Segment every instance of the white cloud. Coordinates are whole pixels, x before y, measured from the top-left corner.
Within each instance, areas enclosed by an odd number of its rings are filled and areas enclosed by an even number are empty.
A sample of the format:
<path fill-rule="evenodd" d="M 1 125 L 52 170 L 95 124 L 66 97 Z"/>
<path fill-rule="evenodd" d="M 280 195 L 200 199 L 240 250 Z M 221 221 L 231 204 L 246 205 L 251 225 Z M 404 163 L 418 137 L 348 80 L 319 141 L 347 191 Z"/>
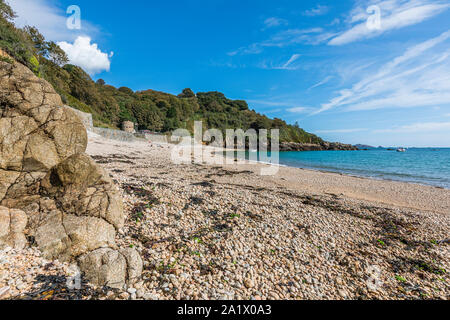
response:
<path fill-rule="evenodd" d="M 271 17 L 269 18 L 268 18 L 264 21 L 265 29 L 275 27 L 282 25 L 287 25 L 288 23 L 288 21 L 284 19 L 275 17 Z"/>
<path fill-rule="evenodd" d="M 423 123 L 416 123 L 409 125 L 400 126 L 395 128 L 390 129 L 374 130 L 373 133 L 407 133 L 430 132 L 441 131 L 450 132 L 450 122 L 425 122 Z"/>
<path fill-rule="evenodd" d="M 448 114 L 444 114 L 444 117 L 450 117 L 450 113 L 446 113 Z"/>
<path fill-rule="evenodd" d="M 65 13 L 66 8 L 59 8 L 51 0 L 15 0 L 10 2 L 11 6 L 18 16 L 15 21 L 16 25 L 20 27 L 28 25 L 37 27 L 47 40 L 56 41 L 67 54 L 71 63 L 79 66 L 92 75 L 104 71 L 109 71 L 110 67 L 110 59 L 114 53 L 107 54 L 102 52 L 95 43 L 90 44 L 93 37 L 99 33 L 98 29 L 87 21 L 83 19 L 83 8 L 81 8 L 81 30 L 76 30 L 68 29 L 66 21 L 69 16 Z"/>
<path fill-rule="evenodd" d="M 80 30 L 72 30 L 68 29 L 66 23 L 68 16 L 65 11 L 66 7 L 62 9 L 55 6 L 50 0 L 12 0 L 14 1 L 9 1 L 11 6 L 18 16 L 15 21 L 17 26 L 22 27 L 28 25 L 37 27 L 42 34 L 49 40 L 56 41 L 74 41 L 79 35 L 88 34 L 92 36 L 99 32 L 96 27 L 95 27 L 87 21 L 83 19 L 83 12 L 81 9 L 82 29 Z"/>
<path fill-rule="evenodd" d="M 319 4 L 315 7 L 310 9 L 311 10 L 306 10 L 303 14 L 306 16 L 317 16 L 326 14 L 329 10 L 329 8 L 328 6 L 324 6 Z"/>
<path fill-rule="evenodd" d="M 350 25 L 350 28 L 329 41 L 328 45 L 343 45 L 360 40 L 378 36 L 388 31 L 401 28 L 419 23 L 432 17 L 450 8 L 448 1 L 438 0 L 412 0 L 408 1 L 402 0 L 372 0 L 370 1 L 365 1 L 352 10 L 347 20 Z M 366 10 L 370 5 L 375 5 L 380 8 L 381 18 L 381 29 L 371 28 L 367 27 L 367 21 L 372 12 L 367 14 Z"/>
<path fill-rule="evenodd" d="M 112 54 L 108 55 L 108 54 L 101 51 L 96 43 L 91 43 L 91 38 L 87 37 L 79 36 L 73 44 L 66 42 L 58 42 L 58 44 L 67 54 L 69 58 L 70 63 L 81 67 L 91 75 L 110 70 L 110 61 L 109 59 Z"/>
<path fill-rule="evenodd" d="M 362 79 L 350 88 L 341 90 L 340 94 L 321 106 L 315 114 L 337 107 L 344 107 L 347 111 L 381 109 L 380 108 L 420 107 L 444 105 L 450 105 L 450 45 L 446 42 L 450 37 L 450 30 L 436 37 L 407 49 L 404 54 L 377 68 L 370 72 L 366 71 Z M 428 52 L 433 49 L 432 53 Z"/>

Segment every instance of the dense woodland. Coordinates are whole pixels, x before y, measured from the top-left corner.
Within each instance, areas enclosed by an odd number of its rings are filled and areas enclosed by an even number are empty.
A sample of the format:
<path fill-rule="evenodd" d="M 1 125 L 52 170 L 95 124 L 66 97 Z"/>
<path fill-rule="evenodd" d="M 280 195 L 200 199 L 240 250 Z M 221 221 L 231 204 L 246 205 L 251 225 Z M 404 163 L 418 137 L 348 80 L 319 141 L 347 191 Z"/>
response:
<path fill-rule="evenodd" d="M 0 0 L 0 48 L 20 62 L 26 65 L 37 75 L 49 81 L 61 96 L 64 103 L 83 111 L 93 113 L 94 125 L 102 127 L 118 128 L 123 120 L 130 120 L 137 124 L 140 130 L 149 130 L 159 132 L 169 132 L 178 128 L 186 128 L 192 132 L 194 121 L 202 120 L 205 128 L 232 129 L 280 129 L 280 142 L 324 143 L 322 139 L 312 134 L 306 132 L 297 125 L 289 125 L 281 119 L 271 119 L 250 109 L 244 100 L 229 100 L 220 92 L 195 93 L 190 89 L 185 89 L 178 96 L 152 90 L 135 92 L 129 88 L 125 87 L 116 88 L 107 84 L 101 79 L 94 82 L 89 75 L 79 67 L 69 64 L 66 54 L 56 43 L 47 41 L 36 28 L 29 26 L 22 29 L 14 25 L 15 14 L 4 0 Z M 4 56 L 1 60 L 9 60 Z"/>

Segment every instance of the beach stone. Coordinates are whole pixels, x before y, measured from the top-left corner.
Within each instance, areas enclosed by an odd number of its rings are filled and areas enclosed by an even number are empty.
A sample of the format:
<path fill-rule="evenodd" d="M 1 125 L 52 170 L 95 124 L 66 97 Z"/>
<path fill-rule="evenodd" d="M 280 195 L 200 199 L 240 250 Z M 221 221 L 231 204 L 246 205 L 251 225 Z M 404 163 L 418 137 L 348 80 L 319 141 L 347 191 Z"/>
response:
<path fill-rule="evenodd" d="M 81 256 L 78 260 L 80 269 L 84 273 L 86 277 L 92 284 L 100 286 L 107 286 L 120 289 L 124 287 L 126 281 L 127 265 L 125 257 L 117 251 L 109 248 L 102 248 Z"/>
<path fill-rule="evenodd" d="M 115 243 L 115 231 L 113 226 L 105 221 L 105 220 L 92 217 L 79 217 L 72 215 L 64 215 L 63 222 L 64 228 L 68 236 L 71 240 L 71 254 L 76 257 L 90 251 L 103 247 L 112 247 Z"/>
<path fill-rule="evenodd" d="M 5 287 L 0 288 L 0 299 L 8 297 L 10 291 L 10 287 L 9 286 L 5 286 Z"/>
<path fill-rule="evenodd" d="M 133 284 L 139 280 L 142 273 L 143 267 L 143 263 L 141 258 L 139 254 L 135 249 L 131 248 L 125 248 L 120 250 L 120 252 L 125 258 L 127 262 L 127 272 L 128 282 L 132 284 Z"/>
<path fill-rule="evenodd" d="M 252 288 L 253 286 L 254 288 L 254 282 L 250 279 L 245 279 L 244 282 L 245 287 L 248 289 Z"/>

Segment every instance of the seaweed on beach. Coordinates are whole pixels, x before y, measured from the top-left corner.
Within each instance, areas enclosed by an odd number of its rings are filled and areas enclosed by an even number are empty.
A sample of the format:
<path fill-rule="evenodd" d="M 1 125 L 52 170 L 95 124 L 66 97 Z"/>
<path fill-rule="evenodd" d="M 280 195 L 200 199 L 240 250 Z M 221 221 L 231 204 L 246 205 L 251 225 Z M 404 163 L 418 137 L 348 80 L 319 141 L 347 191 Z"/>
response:
<path fill-rule="evenodd" d="M 107 286 L 95 289 L 91 287 L 86 279 L 83 276 L 80 281 L 81 289 L 72 289 L 67 286 L 67 283 L 71 280 L 63 275 L 38 275 L 34 280 L 35 288 L 33 291 L 27 292 L 17 297 L 11 298 L 15 300 L 84 300 L 88 299 L 97 300 L 102 297 L 106 297 L 108 292 L 119 294 L 119 289 L 113 289 Z"/>
<path fill-rule="evenodd" d="M 99 164 L 118 163 L 132 164 L 134 165 L 136 163 L 130 160 L 140 160 L 139 158 L 126 156 L 127 155 L 119 155 L 101 156 L 97 155 L 91 157 Z"/>
<path fill-rule="evenodd" d="M 238 171 L 232 171 L 221 168 L 217 170 L 215 171 L 217 172 L 210 173 L 204 176 L 207 178 L 210 178 L 214 176 L 218 176 L 220 177 L 227 176 L 231 176 L 243 174 L 253 174 L 253 172 L 248 170 Z"/>
<path fill-rule="evenodd" d="M 207 181 L 201 181 L 203 182 L 194 183 L 190 185 L 197 186 L 205 187 L 210 187 L 210 188 L 214 186 L 211 182 Z"/>
<path fill-rule="evenodd" d="M 160 204 L 160 203 L 159 199 L 154 196 L 152 191 L 147 190 L 144 188 L 135 184 L 122 184 L 122 187 L 125 192 L 126 193 L 130 195 L 134 195 L 141 199 L 141 200 L 145 200 L 147 204 L 151 205 Z"/>

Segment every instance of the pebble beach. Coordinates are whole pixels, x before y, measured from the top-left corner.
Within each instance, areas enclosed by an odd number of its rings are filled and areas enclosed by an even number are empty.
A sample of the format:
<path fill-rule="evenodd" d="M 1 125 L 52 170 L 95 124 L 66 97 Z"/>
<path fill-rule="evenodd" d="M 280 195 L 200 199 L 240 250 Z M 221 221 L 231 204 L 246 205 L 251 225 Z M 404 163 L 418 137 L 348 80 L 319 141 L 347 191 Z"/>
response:
<path fill-rule="evenodd" d="M 35 248 L 20 250 L 7 249 L 0 252 L 0 299 L 140 299 L 144 300 L 199 299 L 274 300 L 333 299 L 448 299 L 450 295 L 448 271 L 450 267 L 450 190 L 399 182 L 375 180 L 281 166 L 275 176 L 262 176 L 258 173 L 264 164 L 255 163 L 224 165 L 212 165 L 199 163 L 175 164 L 171 161 L 171 145 L 145 142 L 119 142 L 91 135 L 87 151 L 111 176 L 121 189 L 127 218 L 125 227 L 118 232 L 117 244 L 136 248 L 144 261 L 143 279 L 132 287 L 121 290 L 93 287 L 82 281 L 81 290 L 67 288 L 71 265 L 46 261 Z"/>

